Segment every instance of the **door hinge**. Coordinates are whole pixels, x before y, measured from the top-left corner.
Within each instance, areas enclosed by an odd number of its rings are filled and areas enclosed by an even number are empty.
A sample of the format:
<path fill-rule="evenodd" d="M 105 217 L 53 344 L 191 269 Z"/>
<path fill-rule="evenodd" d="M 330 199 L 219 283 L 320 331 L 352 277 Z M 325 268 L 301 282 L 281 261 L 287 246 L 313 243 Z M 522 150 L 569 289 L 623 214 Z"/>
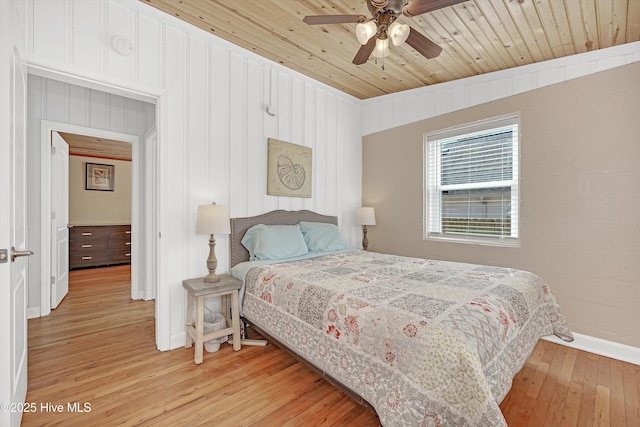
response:
<path fill-rule="evenodd" d="M 51 219 L 54 220 L 56 219 L 56 213 L 57 212 L 53 211 L 51 213 Z"/>
<path fill-rule="evenodd" d="M 55 278 L 55 276 L 52 276 L 51 275 L 50 280 L 51 283 L 49 284 L 54 285 L 56 283 Z"/>
<path fill-rule="evenodd" d="M 56 154 L 56 147 L 52 146 L 51 149 L 51 154 L 54 155 Z"/>
<path fill-rule="evenodd" d="M 6 249 L 0 249 L 0 263 L 7 263 L 8 261 L 8 250 Z"/>

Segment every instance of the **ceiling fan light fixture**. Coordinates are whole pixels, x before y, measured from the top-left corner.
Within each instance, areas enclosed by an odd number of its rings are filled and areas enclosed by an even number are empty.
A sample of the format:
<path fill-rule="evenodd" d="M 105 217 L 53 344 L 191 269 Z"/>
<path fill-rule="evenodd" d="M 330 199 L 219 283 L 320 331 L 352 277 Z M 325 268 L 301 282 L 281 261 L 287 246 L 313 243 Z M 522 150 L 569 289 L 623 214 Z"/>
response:
<path fill-rule="evenodd" d="M 377 27 L 375 21 L 369 21 L 365 23 L 358 23 L 356 26 L 356 35 L 359 42 L 363 45 L 367 44 L 368 40 L 374 35 L 375 35 L 377 31 Z"/>
<path fill-rule="evenodd" d="M 390 53 L 389 48 L 389 40 L 390 39 L 387 38 L 383 39 L 377 39 L 376 41 L 376 45 L 373 52 L 373 55 L 378 58 L 389 56 Z"/>
<path fill-rule="evenodd" d="M 409 35 L 410 29 L 409 25 L 405 24 L 401 24 L 395 20 L 388 28 L 388 35 L 391 39 L 394 46 L 399 46 L 403 44 L 407 39 Z"/>

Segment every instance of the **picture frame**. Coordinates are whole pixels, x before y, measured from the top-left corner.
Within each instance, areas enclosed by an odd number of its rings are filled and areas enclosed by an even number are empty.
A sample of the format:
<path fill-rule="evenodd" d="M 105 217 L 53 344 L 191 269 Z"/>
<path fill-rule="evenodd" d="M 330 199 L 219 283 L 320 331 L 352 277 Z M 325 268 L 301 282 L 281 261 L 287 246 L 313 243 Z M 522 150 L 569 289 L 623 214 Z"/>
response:
<path fill-rule="evenodd" d="M 115 165 L 91 163 L 86 163 L 86 190 L 103 191 L 114 191 L 115 175 Z"/>
<path fill-rule="evenodd" d="M 307 147 L 269 138 L 268 143 L 267 191 L 267 195 L 310 198 L 312 194 L 312 149 Z"/>

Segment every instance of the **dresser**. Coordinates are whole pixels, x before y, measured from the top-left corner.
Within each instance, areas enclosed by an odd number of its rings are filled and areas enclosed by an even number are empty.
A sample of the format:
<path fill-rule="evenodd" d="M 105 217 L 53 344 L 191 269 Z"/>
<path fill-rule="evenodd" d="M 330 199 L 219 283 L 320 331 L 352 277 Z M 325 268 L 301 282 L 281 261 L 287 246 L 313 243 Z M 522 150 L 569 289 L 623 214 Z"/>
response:
<path fill-rule="evenodd" d="M 131 225 L 102 225 L 100 226 L 71 226 L 69 230 L 69 269 L 131 263 Z"/>

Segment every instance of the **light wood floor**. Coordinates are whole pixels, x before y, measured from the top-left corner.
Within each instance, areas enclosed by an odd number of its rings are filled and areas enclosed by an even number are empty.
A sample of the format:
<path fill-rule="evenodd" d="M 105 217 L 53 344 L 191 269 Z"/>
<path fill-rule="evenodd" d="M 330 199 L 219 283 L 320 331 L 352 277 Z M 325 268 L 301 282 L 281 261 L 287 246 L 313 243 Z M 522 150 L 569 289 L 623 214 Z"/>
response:
<path fill-rule="evenodd" d="M 60 306 L 47 317 L 29 320 L 28 387 L 27 400 L 37 411 L 23 414 L 23 426 L 113 426 L 117 425 L 180 426 L 204 425 L 211 426 L 380 426 L 377 417 L 326 382 L 311 370 L 272 344 L 262 347 L 245 347 L 237 353 L 225 343 L 217 353 L 205 353 L 204 364 L 193 365 L 193 349 L 182 348 L 167 352 L 156 351 L 154 332 L 154 302 L 130 301 L 130 268 L 125 266 L 71 272 L 70 292 Z M 640 426 L 640 367 L 541 341 L 517 377 L 511 390 L 501 407 L 510 426 Z M 85 413 L 69 411 L 75 408 L 85 409 Z"/>

